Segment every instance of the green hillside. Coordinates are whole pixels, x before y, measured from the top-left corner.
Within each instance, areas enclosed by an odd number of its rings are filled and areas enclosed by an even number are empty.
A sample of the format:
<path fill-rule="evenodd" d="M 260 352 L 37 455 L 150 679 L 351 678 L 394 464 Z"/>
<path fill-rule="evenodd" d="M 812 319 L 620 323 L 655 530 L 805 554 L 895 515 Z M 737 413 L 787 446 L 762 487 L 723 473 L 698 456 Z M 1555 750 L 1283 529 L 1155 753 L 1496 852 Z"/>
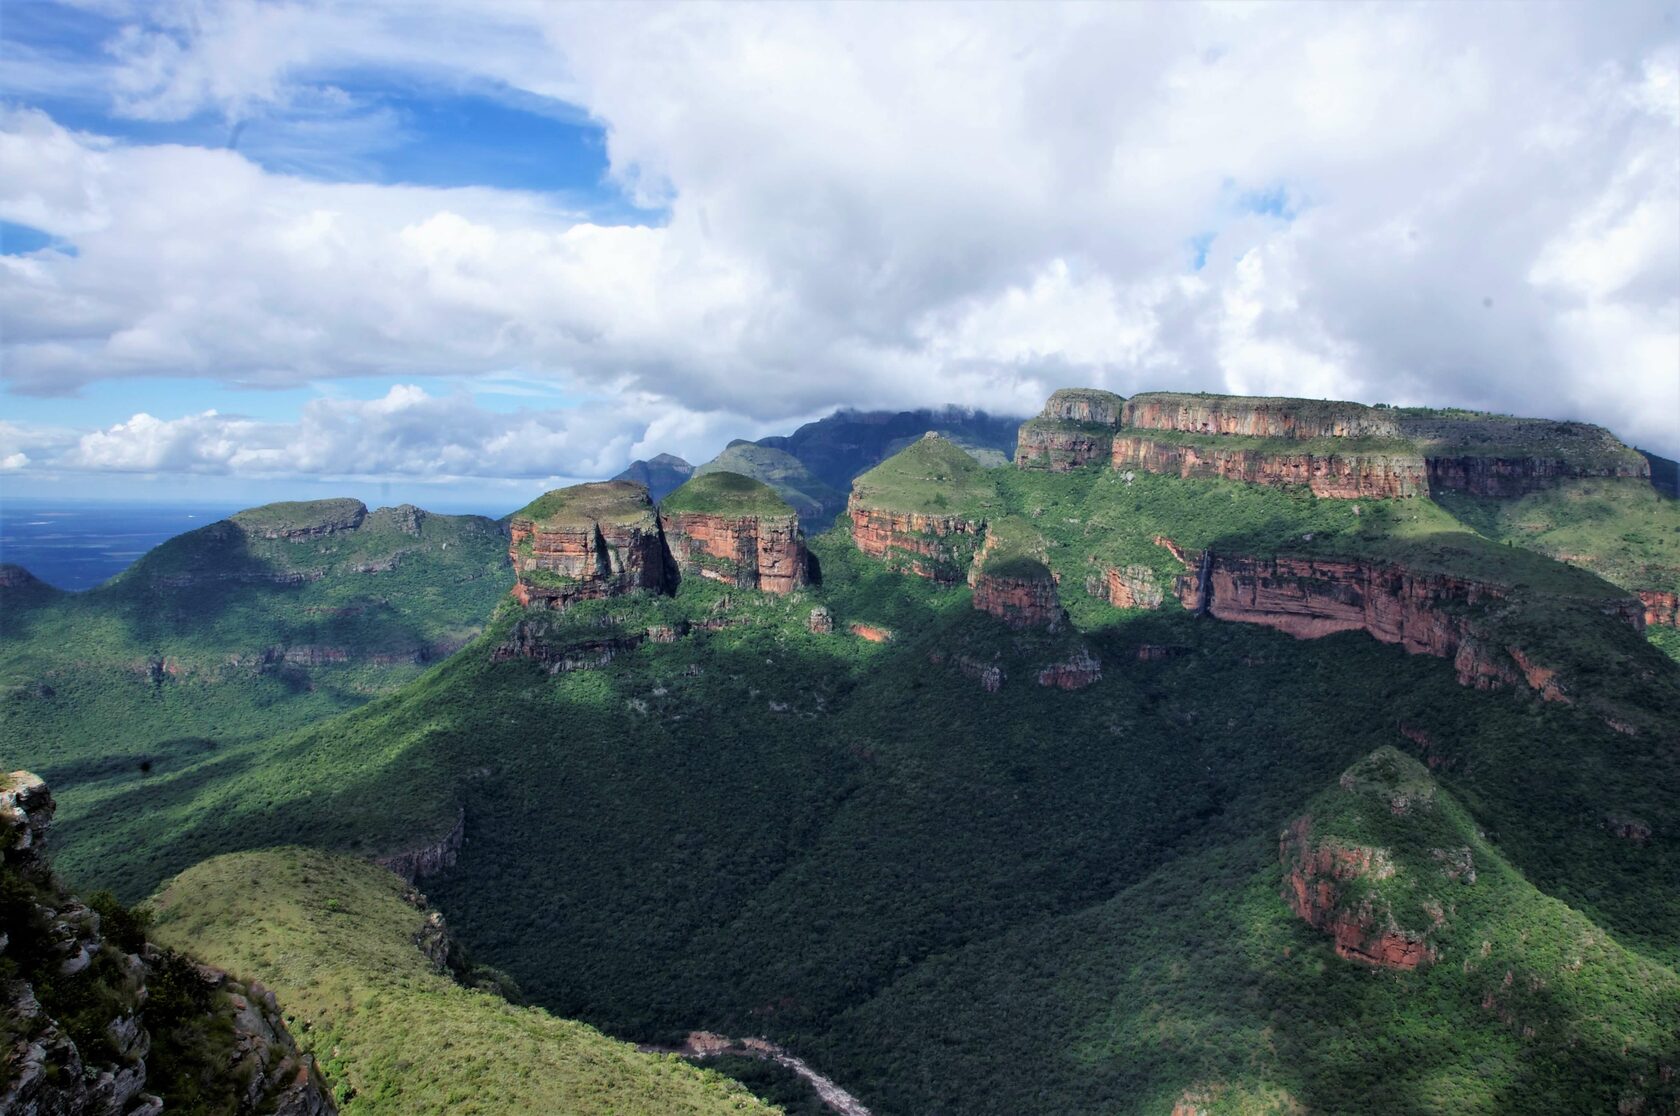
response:
<path fill-rule="evenodd" d="M 844 507 L 845 495 L 817 478 L 800 460 L 784 450 L 736 440 L 716 457 L 695 469 L 695 477 L 721 472 L 733 473 L 753 478 L 769 486 L 815 529 L 819 529 Z"/>
<path fill-rule="evenodd" d="M 738 516 L 784 517 L 794 514 L 793 508 L 772 488 L 763 482 L 741 474 L 722 471 L 715 471 L 696 476 L 673 491 L 660 504 L 660 511 L 669 514 L 693 513 Z"/>
<path fill-rule="evenodd" d="M 0 579 L 0 732 L 7 752 L 58 787 L 61 866 L 74 880 L 87 862 L 117 870 L 128 862 L 130 815 L 109 808 L 118 799 L 149 811 L 182 785 L 204 787 L 265 760 L 264 738 L 355 708 L 380 694 L 394 692 L 477 635 L 513 580 L 506 566 L 506 540 L 494 523 L 481 517 L 433 515 L 409 506 L 367 512 L 357 501 L 269 505 L 177 537 L 151 551 L 113 581 L 85 593 L 60 593 L 14 578 Z M 149 888 L 154 880 L 123 888 L 131 897 Z"/>
<path fill-rule="evenodd" d="M 153 900 L 155 938 L 235 973 L 260 979 L 278 995 L 301 1046 L 316 1056 L 344 1116 L 451 1114 L 455 1116 L 516 1116 L 541 1112 L 610 1116 L 771 1112 L 732 1082 L 667 1056 L 643 1054 L 582 1024 L 556 1018 L 537 1008 L 513 1006 L 493 992 L 464 988 L 416 945 L 428 925 L 412 894 L 391 873 L 351 859 L 292 848 L 212 859 L 175 879 Z"/>

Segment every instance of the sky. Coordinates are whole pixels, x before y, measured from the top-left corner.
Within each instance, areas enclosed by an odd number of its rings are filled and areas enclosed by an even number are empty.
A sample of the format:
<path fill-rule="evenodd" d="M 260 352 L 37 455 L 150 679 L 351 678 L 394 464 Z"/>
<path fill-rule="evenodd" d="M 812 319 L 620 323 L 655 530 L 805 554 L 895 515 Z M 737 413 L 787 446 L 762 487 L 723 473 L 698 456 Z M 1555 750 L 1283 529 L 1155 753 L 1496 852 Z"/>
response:
<path fill-rule="evenodd" d="M 1469 407 L 1602 423 L 1637 446 L 1680 457 L 1680 9 L 1674 3 L 1341 5 L 558 4 L 546 0 L 6 1 L 0 18 L 0 497 L 264 500 L 342 493 L 494 509 L 663 451 L 704 462 L 733 438 L 784 432 L 835 409 L 963 405 L 1025 416 L 1058 386 L 1219 391 Z"/>

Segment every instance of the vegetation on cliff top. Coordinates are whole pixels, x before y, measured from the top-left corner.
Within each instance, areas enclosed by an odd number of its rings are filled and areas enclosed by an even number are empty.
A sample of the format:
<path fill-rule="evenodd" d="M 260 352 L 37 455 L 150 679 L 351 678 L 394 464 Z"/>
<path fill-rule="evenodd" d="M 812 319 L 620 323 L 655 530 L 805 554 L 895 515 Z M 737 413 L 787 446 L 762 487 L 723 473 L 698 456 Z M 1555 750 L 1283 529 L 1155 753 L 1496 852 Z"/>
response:
<path fill-rule="evenodd" d="M 316 1055 L 345 1116 L 567 1113 L 582 1116 L 771 1112 L 728 1079 L 667 1056 L 643 1054 L 584 1025 L 555 1017 L 538 1008 L 513 1006 L 493 992 L 461 987 L 416 946 L 426 917 L 393 874 L 357 860 L 294 847 L 214 858 L 172 880 L 153 901 L 156 938 L 236 974 L 259 978 L 279 996 L 300 1046 Z"/>
<path fill-rule="evenodd" d="M 959 517 L 982 521 L 997 508 L 996 477 L 1003 469 L 988 470 L 954 443 L 936 435 L 920 438 L 895 455 L 856 478 L 853 484 L 854 500 L 862 507 L 900 513 Z"/>
<path fill-rule="evenodd" d="M 843 507 L 845 499 L 843 494 L 817 478 L 798 458 L 784 450 L 736 440 L 714 459 L 695 469 L 695 477 L 724 472 L 751 477 L 769 486 L 804 519 L 820 526 Z"/>
<path fill-rule="evenodd" d="M 654 508 L 646 487 L 632 481 L 608 481 L 586 483 L 549 491 L 513 514 L 512 519 L 529 520 L 540 527 L 561 528 L 585 528 L 598 523 L 605 526 L 641 527 L 650 531 L 657 525 Z"/>
<path fill-rule="evenodd" d="M 660 511 L 671 514 L 693 513 L 732 516 L 788 517 L 795 514 L 793 508 L 770 486 L 752 477 L 720 470 L 697 475 L 670 493 L 660 504 Z"/>

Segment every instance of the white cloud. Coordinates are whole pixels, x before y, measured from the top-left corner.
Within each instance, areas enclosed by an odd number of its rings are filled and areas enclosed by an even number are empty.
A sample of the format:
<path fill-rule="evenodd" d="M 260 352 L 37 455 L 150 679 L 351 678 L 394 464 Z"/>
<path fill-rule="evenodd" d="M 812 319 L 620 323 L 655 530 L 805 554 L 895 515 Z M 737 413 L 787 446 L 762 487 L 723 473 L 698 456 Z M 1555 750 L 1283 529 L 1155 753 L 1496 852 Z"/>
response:
<path fill-rule="evenodd" d="M 486 411 L 464 395 L 437 396 L 416 385 L 398 385 L 374 400 L 319 398 L 305 405 L 297 422 L 266 422 L 210 410 L 167 420 L 141 412 L 122 422 L 77 436 L 63 432 L 29 442 L 41 468 L 64 472 L 176 473 L 257 478 L 300 476 L 395 477 L 435 479 L 564 477 L 582 479 L 611 475 L 647 443 L 692 453 L 751 423 L 741 415 L 696 413 L 645 399 L 617 407 L 592 404 L 566 409 Z M 0 454 L 25 444 L 24 432 L 0 425 Z M 19 450 L 14 455 L 23 467 L 31 461 Z"/>
<path fill-rule="evenodd" d="M 124 145 L 63 129 L 36 111 L 10 110 L 0 128 L 0 215 L 71 239 L 79 252 L 0 258 L 0 319 L 11 390 L 46 394 L 109 377 L 179 375 L 272 386 L 370 376 L 548 386 L 616 417 L 595 430 L 545 418 L 523 425 L 445 402 L 434 392 L 346 419 L 325 402 L 301 416 L 293 468 L 344 471 L 351 450 L 394 470 L 517 467 L 519 451 L 614 469 L 626 456 L 784 424 L 833 406 L 965 403 L 1024 413 L 1059 383 L 1244 390 L 1467 405 L 1593 419 L 1653 448 L 1680 454 L 1680 78 L 1680 48 L 1662 7 L 907 6 L 809 5 L 606 7 L 511 3 L 488 5 L 144 5 L 97 75 L 121 112 L 151 118 L 284 112 L 340 73 L 375 65 L 439 81 L 573 100 L 605 123 L 614 177 L 670 211 L 660 227 L 599 227 L 534 194 L 321 182 L 267 172 L 230 151 Z M 214 438 L 262 438 L 223 416 L 187 416 L 178 432 L 125 430 L 108 447 L 174 468 L 238 467 Z M 460 439 L 428 442 L 398 420 L 430 408 Z M 1292 216 L 1263 212 L 1265 196 L 1287 196 Z M 1207 244 L 1205 267 L 1191 272 L 1193 240 Z"/>

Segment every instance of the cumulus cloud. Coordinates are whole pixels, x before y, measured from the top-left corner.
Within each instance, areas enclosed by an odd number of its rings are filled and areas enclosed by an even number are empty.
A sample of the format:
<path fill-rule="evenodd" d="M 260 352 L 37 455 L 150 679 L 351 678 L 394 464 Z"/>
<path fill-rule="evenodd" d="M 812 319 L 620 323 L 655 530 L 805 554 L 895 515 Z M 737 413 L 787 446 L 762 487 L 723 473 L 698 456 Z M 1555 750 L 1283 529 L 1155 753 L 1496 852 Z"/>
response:
<path fill-rule="evenodd" d="M 293 385 L 359 377 L 529 377 L 591 401 L 592 423 L 493 416 L 425 392 L 371 407 L 324 399 L 301 414 L 290 460 L 299 471 L 349 470 L 351 458 L 397 471 L 518 468 L 516 447 L 609 472 L 654 435 L 693 446 L 842 406 L 968 404 L 1024 414 L 1061 383 L 1260 392 L 1466 405 L 1592 419 L 1656 449 L 1680 453 L 1680 51 L 1662 6 L 1145 7 L 764 5 L 638 8 L 544 5 L 318 5 L 143 5 L 98 68 L 117 112 L 148 118 L 283 111 L 337 73 L 373 65 L 572 102 L 605 124 L 614 181 L 667 216 L 650 227 L 596 225 L 541 194 L 331 182 L 273 173 L 229 151 L 117 143 L 17 107 L 0 120 L 0 215 L 66 238 L 77 250 L 0 258 L 0 318 L 10 390 L 46 394 L 120 376 L 195 376 L 248 385 Z M 81 463 L 154 460 L 158 469 L 281 468 L 263 429 L 202 415 L 128 422 L 75 451 Z"/>
<path fill-rule="evenodd" d="M 398 385 L 374 400 L 323 398 L 306 403 L 297 422 L 268 422 L 210 411 L 167 419 L 141 413 L 100 430 L 28 440 L 28 447 L 58 471 L 192 474 L 259 478 L 307 475 L 455 480 L 478 478 L 593 478 L 616 472 L 632 456 L 657 452 L 657 446 L 688 448 L 709 444 L 752 422 L 737 414 L 708 414 L 673 408 L 650 399 L 632 408 L 588 404 L 572 408 L 499 412 L 483 409 L 466 395 L 435 395 L 416 385 Z M 0 457 L 28 465 L 24 430 L 0 424 Z"/>

